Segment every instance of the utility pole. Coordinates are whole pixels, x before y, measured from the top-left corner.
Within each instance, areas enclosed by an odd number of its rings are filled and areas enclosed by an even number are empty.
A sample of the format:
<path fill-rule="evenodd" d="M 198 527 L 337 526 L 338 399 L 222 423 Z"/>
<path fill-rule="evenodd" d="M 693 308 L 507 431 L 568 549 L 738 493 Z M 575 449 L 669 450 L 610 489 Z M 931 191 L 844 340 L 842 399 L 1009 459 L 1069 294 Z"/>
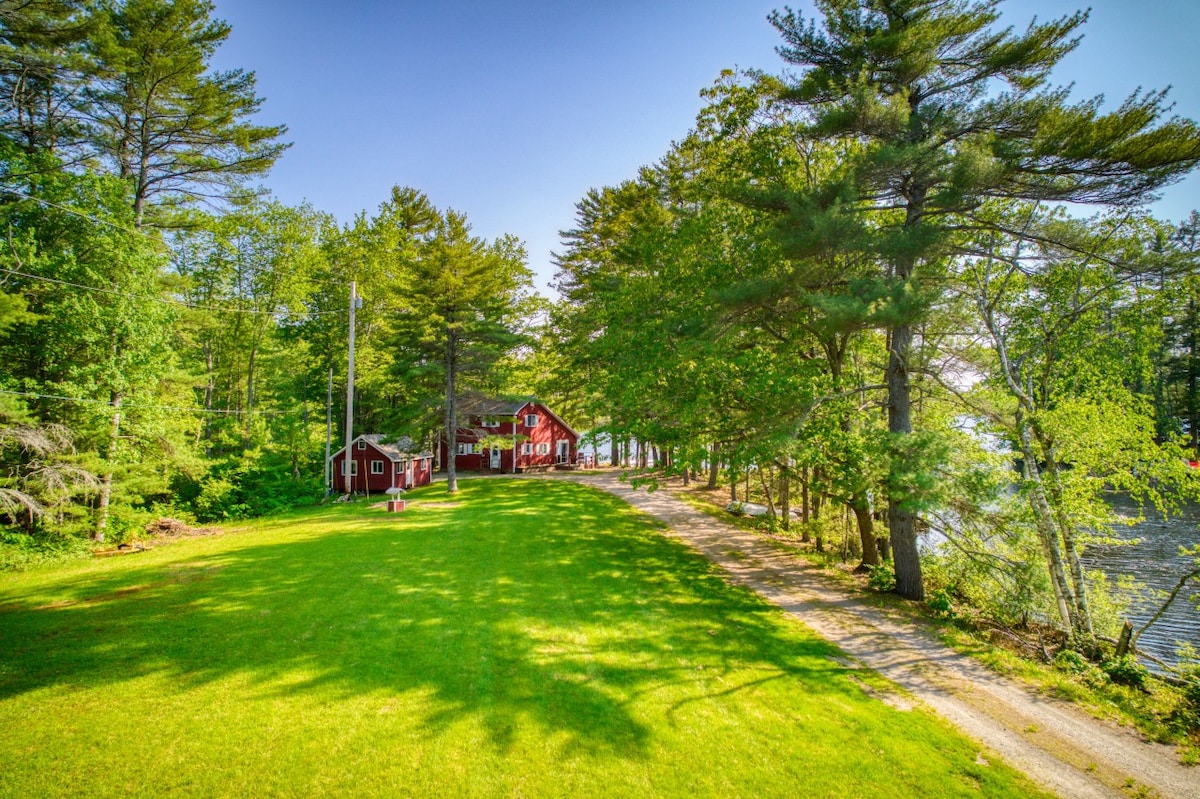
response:
<path fill-rule="evenodd" d="M 355 332 L 355 313 L 361 302 L 356 293 L 356 282 L 351 280 L 350 289 L 349 326 L 349 350 L 345 440 L 345 456 L 343 464 L 345 494 L 352 494 L 352 471 L 353 411 L 354 376 Z"/>
<path fill-rule="evenodd" d="M 329 371 L 327 393 L 327 431 L 325 451 L 325 468 L 324 472 L 326 493 L 327 498 L 332 490 L 332 469 L 331 452 L 332 426 L 332 398 L 333 376 L 333 367 L 331 364 Z"/>

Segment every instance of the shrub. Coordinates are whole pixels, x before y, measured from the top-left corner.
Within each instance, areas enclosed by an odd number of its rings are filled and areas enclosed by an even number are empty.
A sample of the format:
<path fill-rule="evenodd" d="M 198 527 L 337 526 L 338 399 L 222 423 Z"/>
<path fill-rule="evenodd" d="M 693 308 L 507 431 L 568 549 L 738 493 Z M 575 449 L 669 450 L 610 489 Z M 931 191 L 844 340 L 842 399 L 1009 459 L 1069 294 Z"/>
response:
<path fill-rule="evenodd" d="M 1063 649 L 1057 653 L 1054 659 L 1054 667 L 1076 678 L 1084 685 L 1093 690 L 1099 689 L 1108 684 L 1109 680 L 1105 673 L 1080 652 L 1072 649 Z"/>
<path fill-rule="evenodd" d="M 237 486 L 227 479 L 215 476 L 204 479 L 200 492 L 194 502 L 196 517 L 201 521 L 216 521 L 241 518 L 246 515 L 247 507 L 239 501 Z"/>
<path fill-rule="evenodd" d="M 1057 669 L 1072 674 L 1080 675 L 1085 673 L 1093 668 L 1090 662 L 1080 653 L 1069 649 L 1063 649 L 1054 657 L 1054 664 Z"/>
<path fill-rule="evenodd" d="M 92 548 L 90 542 L 81 538 L 57 535 L 35 536 L 19 532 L 5 530 L 0 532 L 0 571 L 17 571 L 31 568 L 44 563 L 63 561 L 90 555 Z"/>
<path fill-rule="evenodd" d="M 894 573 L 890 567 L 886 565 L 871 566 L 868 575 L 868 586 L 872 589 L 881 592 L 889 592 L 894 591 L 896 585 Z"/>
<path fill-rule="evenodd" d="M 755 526 L 759 531 L 771 533 L 775 533 L 781 531 L 781 524 L 778 518 L 771 516 L 763 516 L 756 522 Z"/>
<path fill-rule="evenodd" d="M 1169 725 L 1177 731 L 1186 735 L 1192 735 L 1200 733 L 1200 673 L 1192 675 L 1181 690 L 1179 700 L 1168 718 Z"/>
<path fill-rule="evenodd" d="M 1144 690 L 1148 674 L 1147 670 L 1139 664 L 1133 655 L 1125 655 L 1119 658 L 1107 659 L 1101 663 L 1101 668 L 1114 683 Z"/>
<path fill-rule="evenodd" d="M 105 544 L 121 544 L 141 537 L 146 524 L 155 518 L 155 514 L 146 510 L 141 510 L 123 505 L 112 505 L 109 510 L 105 534 Z"/>
<path fill-rule="evenodd" d="M 949 590 L 945 588 L 938 588 L 931 592 L 926 600 L 926 605 L 937 615 L 944 617 L 950 617 L 954 616 L 953 605 L 951 595 Z"/>

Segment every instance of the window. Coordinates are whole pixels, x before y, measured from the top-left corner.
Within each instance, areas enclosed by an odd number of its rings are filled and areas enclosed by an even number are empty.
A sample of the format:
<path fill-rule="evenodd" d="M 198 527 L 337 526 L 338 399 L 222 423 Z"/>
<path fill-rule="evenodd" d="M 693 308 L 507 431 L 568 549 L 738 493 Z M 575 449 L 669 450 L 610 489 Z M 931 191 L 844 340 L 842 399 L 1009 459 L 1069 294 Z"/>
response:
<path fill-rule="evenodd" d="M 350 476 L 353 477 L 358 475 L 358 462 L 352 459 L 348 461 L 350 468 Z M 343 466 L 343 471 L 344 473 L 345 466 Z M 344 465 L 346 462 L 344 460 Z"/>
<path fill-rule="evenodd" d="M 539 418 L 537 414 L 526 414 L 525 417 L 525 427 L 536 427 L 539 422 Z"/>
<path fill-rule="evenodd" d="M 537 455 L 547 455 L 550 451 L 550 447 L 549 443 L 539 443 L 537 446 Z"/>
<path fill-rule="evenodd" d="M 533 455 L 533 445 L 530 443 L 524 443 L 522 446 L 522 455 Z"/>
<path fill-rule="evenodd" d="M 366 447 L 366 442 L 360 439 L 357 443 L 357 449 L 361 451 L 365 451 Z"/>
<path fill-rule="evenodd" d="M 481 426 L 485 428 L 499 428 L 501 424 L 500 420 L 490 419 L 485 419 L 481 421 Z"/>
<path fill-rule="evenodd" d="M 380 460 L 372 460 L 370 472 L 373 475 L 380 475 L 384 474 L 384 461 Z"/>
<path fill-rule="evenodd" d="M 469 455 L 474 453 L 476 445 L 468 443 L 459 443 L 457 446 L 457 455 Z"/>

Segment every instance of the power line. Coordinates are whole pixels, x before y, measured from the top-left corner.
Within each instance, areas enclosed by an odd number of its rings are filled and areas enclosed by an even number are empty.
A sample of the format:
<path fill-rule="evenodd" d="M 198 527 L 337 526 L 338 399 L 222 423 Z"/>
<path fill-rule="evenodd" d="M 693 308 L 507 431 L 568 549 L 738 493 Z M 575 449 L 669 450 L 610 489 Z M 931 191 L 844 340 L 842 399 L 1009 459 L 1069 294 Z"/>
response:
<path fill-rule="evenodd" d="M 135 295 L 113 289 L 85 285 L 50 277 L 26 273 L 0 266 L 0 272 L 29 279 L 61 285 L 77 289 L 102 293 L 142 301 L 148 300 L 198 310 L 202 310 L 219 313 L 241 313 L 266 315 L 280 317 L 304 317 L 341 314 L 341 311 L 308 311 L 294 314 L 289 311 L 275 311 L 194 304 L 186 301 L 165 297 Z"/>
<path fill-rule="evenodd" d="M 68 206 L 57 203 L 8 187 L 0 186 L 0 191 L 35 203 L 67 213 L 97 224 L 105 225 L 126 233 L 147 238 L 151 238 L 145 231 L 135 228 L 131 228 L 117 223 L 111 220 L 98 217 Z M 208 229 L 207 235 L 211 236 L 213 241 L 228 252 L 235 253 L 241 252 L 233 244 L 213 231 Z M 340 278 L 328 280 L 322 280 L 312 281 L 321 285 L 339 287 L 345 282 Z M 312 312 L 315 313 L 340 313 L 339 310 L 329 312 Z M 167 247 L 163 241 L 158 242 Z"/>
<path fill-rule="evenodd" d="M 0 191 L 30 201 L 35 202 L 45 207 L 52 208 L 97 224 L 107 226 L 123 232 L 145 237 L 145 233 L 134 228 L 130 228 L 108 219 L 101 218 L 72 208 L 7 187 L 0 186 Z"/>
<path fill-rule="evenodd" d="M 144 230 L 128 227 L 105 218 L 96 216 L 60 203 L 55 203 L 43 198 L 5 186 L 0 186 L 0 192 L 24 199 L 47 208 L 51 208 L 96 224 L 102 224 L 115 230 L 148 239 L 163 247 L 170 248 L 164 241 L 152 239 Z M 238 247 L 212 230 L 205 231 L 218 246 L 231 253 L 240 252 Z M 334 280 L 322 281 L 310 281 L 325 286 L 340 287 L 343 283 L 340 277 Z M 313 311 L 309 314 L 330 313 L 341 313 L 341 311 Z M 224 308 L 209 308 L 213 311 L 222 311 Z M 253 311 L 252 313 L 270 313 L 270 311 Z"/>
<path fill-rule="evenodd" d="M 239 416 L 248 415 L 295 415 L 285 411 L 277 411 L 255 410 L 250 411 L 240 410 L 207 409 L 192 407 L 143 404 L 139 403 L 122 403 L 121 409 L 133 408 L 147 410 L 168 410 L 202 414 L 233 415 Z M 0 394 L 14 396 L 62 401 L 84 404 L 93 404 L 111 407 L 111 403 L 107 401 L 94 399 L 7 390 L 0 390 Z"/>

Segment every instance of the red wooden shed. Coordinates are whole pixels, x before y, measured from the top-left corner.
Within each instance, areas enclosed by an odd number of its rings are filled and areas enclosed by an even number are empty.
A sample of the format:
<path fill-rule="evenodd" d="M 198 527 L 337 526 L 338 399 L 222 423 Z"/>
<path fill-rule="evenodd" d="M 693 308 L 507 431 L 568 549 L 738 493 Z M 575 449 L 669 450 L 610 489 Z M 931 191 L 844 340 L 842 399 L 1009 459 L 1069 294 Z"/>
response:
<path fill-rule="evenodd" d="M 418 453 L 411 439 L 404 437 L 390 443 L 385 443 L 385 436 L 378 434 L 359 435 L 351 442 L 350 475 L 350 487 L 347 491 L 344 465 L 346 451 L 344 447 L 331 456 L 334 490 L 343 493 L 383 493 L 391 489 L 406 489 L 429 484 L 432 478 L 433 452 Z"/>

